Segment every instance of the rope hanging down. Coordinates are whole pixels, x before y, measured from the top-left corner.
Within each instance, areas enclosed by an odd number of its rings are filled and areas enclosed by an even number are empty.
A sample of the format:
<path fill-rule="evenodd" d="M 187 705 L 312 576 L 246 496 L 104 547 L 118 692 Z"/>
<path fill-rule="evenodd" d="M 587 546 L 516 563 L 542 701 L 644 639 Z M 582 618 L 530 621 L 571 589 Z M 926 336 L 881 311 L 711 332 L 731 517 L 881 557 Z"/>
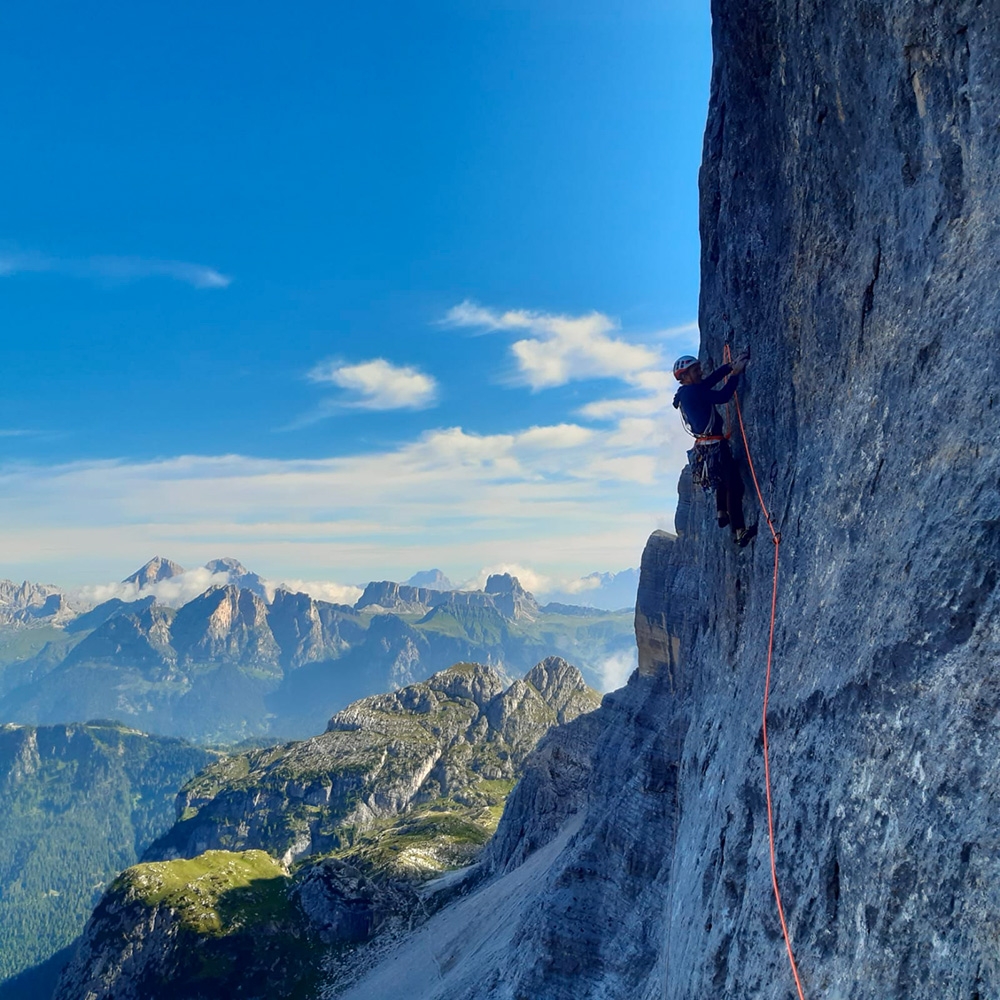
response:
<path fill-rule="evenodd" d="M 767 715 L 772 667 L 777 604 L 780 548 L 781 536 L 776 530 L 761 491 L 748 442 L 740 406 L 739 396 L 736 392 L 734 396 L 737 418 L 749 467 L 760 507 L 770 531 L 774 545 L 774 559 L 771 610 L 762 716 L 764 767 L 772 883 L 783 936 L 799 1000 L 806 1000 L 798 971 L 787 926 L 778 882 L 769 758 Z M 724 345 L 724 363 L 731 363 L 732 359 L 729 344 Z"/>

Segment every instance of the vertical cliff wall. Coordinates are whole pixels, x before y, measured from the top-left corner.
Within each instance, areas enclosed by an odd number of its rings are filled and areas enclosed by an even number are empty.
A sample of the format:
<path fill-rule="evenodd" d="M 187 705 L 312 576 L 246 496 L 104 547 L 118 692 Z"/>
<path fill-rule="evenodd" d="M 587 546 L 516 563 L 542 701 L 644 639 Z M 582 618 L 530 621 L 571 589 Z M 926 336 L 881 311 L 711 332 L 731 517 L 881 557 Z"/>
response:
<path fill-rule="evenodd" d="M 715 61 L 702 176 L 702 355 L 720 363 L 725 340 L 754 351 L 742 398 L 752 450 L 783 544 L 770 720 L 779 866 L 786 909 L 807 996 L 838 1000 L 979 1000 L 1000 995 L 1000 827 L 1000 687 L 997 600 L 1000 512 L 996 371 L 1000 197 L 1000 3 L 995 0 L 713 0 Z M 770 611 L 773 547 L 765 527 L 750 550 L 735 551 L 686 476 L 681 479 L 676 540 L 658 532 L 645 549 L 637 613 L 640 672 L 598 712 L 564 728 L 543 747 L 510 801 L 491 851 L 495 881 L 428 924 L 412 956 L 360 984 L 350 996 L 476 997 L 635 998 L 749 997 L 782 1000 L 794 995 L 769 879 L 760 715 Z M 477 951 L 475 924 L 490 899 L 503 908 L 505 943 Z"/>
<path fill-rule="evenodd" d="M 718 359 L 724 336 L 751 344 L 755 355 L 745 396 L 751 446 L 783 538 L 776 675 L 771 716 L 781 875 L 795 943 L 809 996 L 984 998 L 998 993 L 996 808 L 998 803 L 997 557 L 1000 553 L 996 389 L 1000 110 L 1000 5 L 994 2 L 724 2 L 714 4 L 716 60 L 702 174 L 703 350 Z M 790 989 L 769 890 L 761 796 L 759 704 L 767 630 L 771 545 L 761 538 L 746 565 L 721 554 L 696 503 L 689 511 L 681 545 L 703 569 L 697 592 L 708 595 L 703 622 L 682 635 L 697 696 L 683 766 L 678 858 L 698 859 L 674 884 L 677 911 L 693 918 L 671 928 L 682 957 L 665 990 L 668 997 L 705 994 L 710 985 L 731 995 L 784 998 Z"/>

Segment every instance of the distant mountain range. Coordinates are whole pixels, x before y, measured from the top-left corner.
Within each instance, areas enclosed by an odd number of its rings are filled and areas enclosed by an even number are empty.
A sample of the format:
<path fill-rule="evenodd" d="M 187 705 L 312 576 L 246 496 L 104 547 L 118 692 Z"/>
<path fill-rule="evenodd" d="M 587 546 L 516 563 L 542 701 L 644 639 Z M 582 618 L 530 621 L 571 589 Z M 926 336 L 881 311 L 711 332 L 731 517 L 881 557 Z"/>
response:
<path fill-rule="evenodd" d="M 482 590 L 457 591 L 384 581 L 369 583 L 354 605 L 331 603 L 269 585 L 234 559 L 215 560 L 198 571 L 213 584 L 176 608 L 160 597 L 163 589 L 187 575 L 180 565 L 158 556 L 123 581 L 135 599 L 111 598 L 85 611 L 73 610 L 55 587 L 0 582 L 0 720 L 35 725 L 99 718 L 116 719 L 143 730 L 208 742 L 229 743 L 250 737 L 306 737 L 321 729 L 333 712 L 359 697 L 420 681 L 458 661 L 484 662 L 509 675 L 521 673 L 549 655 L 560 655 L 578 664 L 589 684 L 601 690 L 622 679 L 634 657 L 631 611 L 611 612 L 560 603 L 541 605 L 509 573 L 490 576 Z M 436 569 L 414 578 L 448 582 Z"/>

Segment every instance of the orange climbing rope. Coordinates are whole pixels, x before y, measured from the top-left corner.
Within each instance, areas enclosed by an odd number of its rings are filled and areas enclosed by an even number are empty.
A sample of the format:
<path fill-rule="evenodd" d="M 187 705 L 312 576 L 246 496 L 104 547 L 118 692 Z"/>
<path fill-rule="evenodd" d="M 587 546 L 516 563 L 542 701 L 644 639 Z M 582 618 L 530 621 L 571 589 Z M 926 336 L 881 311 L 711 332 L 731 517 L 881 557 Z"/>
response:
<path fill-rule="evenodd" d="M 771 610 L 762 718 L 764 764 L 771 872 L 776 904 L 785 944 L 799 999 L 806 1000 L 798 971 L 786 922 L 777 876 L 774 825 L 770 774 L 767 714 L 772 666 L 778 590 L 780 541 L 782 536 L 776 530 L 761 491 L 748 442 L 740 406 L 738 392 L 734 396 L 737 418 L 749 467 L 761 510 L 771 533 L 774 546 L 774 559 Z M 724 363 L 732 363 L 731 349 L 727 343 L 724 347 Z"/>

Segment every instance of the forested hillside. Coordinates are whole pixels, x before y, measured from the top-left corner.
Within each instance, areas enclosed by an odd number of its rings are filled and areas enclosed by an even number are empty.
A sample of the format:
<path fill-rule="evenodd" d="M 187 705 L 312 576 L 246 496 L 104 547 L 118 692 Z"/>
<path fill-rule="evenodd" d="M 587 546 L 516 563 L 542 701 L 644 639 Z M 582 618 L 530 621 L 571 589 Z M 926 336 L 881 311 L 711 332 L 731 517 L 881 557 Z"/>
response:
<path fill-rule="evenodd" d="M 41 962 L 69 944 L 80 933 L 97 899 L 118 872 L 134 863 L 146 847 L 169 827 L 174 818 L 174 799 L 181 784 L 218 756 L 179 740 L 154 737 L 113 724 L 94 723 L 43 727 L 0 725 L 0 902 L 0 982 Z"/>

